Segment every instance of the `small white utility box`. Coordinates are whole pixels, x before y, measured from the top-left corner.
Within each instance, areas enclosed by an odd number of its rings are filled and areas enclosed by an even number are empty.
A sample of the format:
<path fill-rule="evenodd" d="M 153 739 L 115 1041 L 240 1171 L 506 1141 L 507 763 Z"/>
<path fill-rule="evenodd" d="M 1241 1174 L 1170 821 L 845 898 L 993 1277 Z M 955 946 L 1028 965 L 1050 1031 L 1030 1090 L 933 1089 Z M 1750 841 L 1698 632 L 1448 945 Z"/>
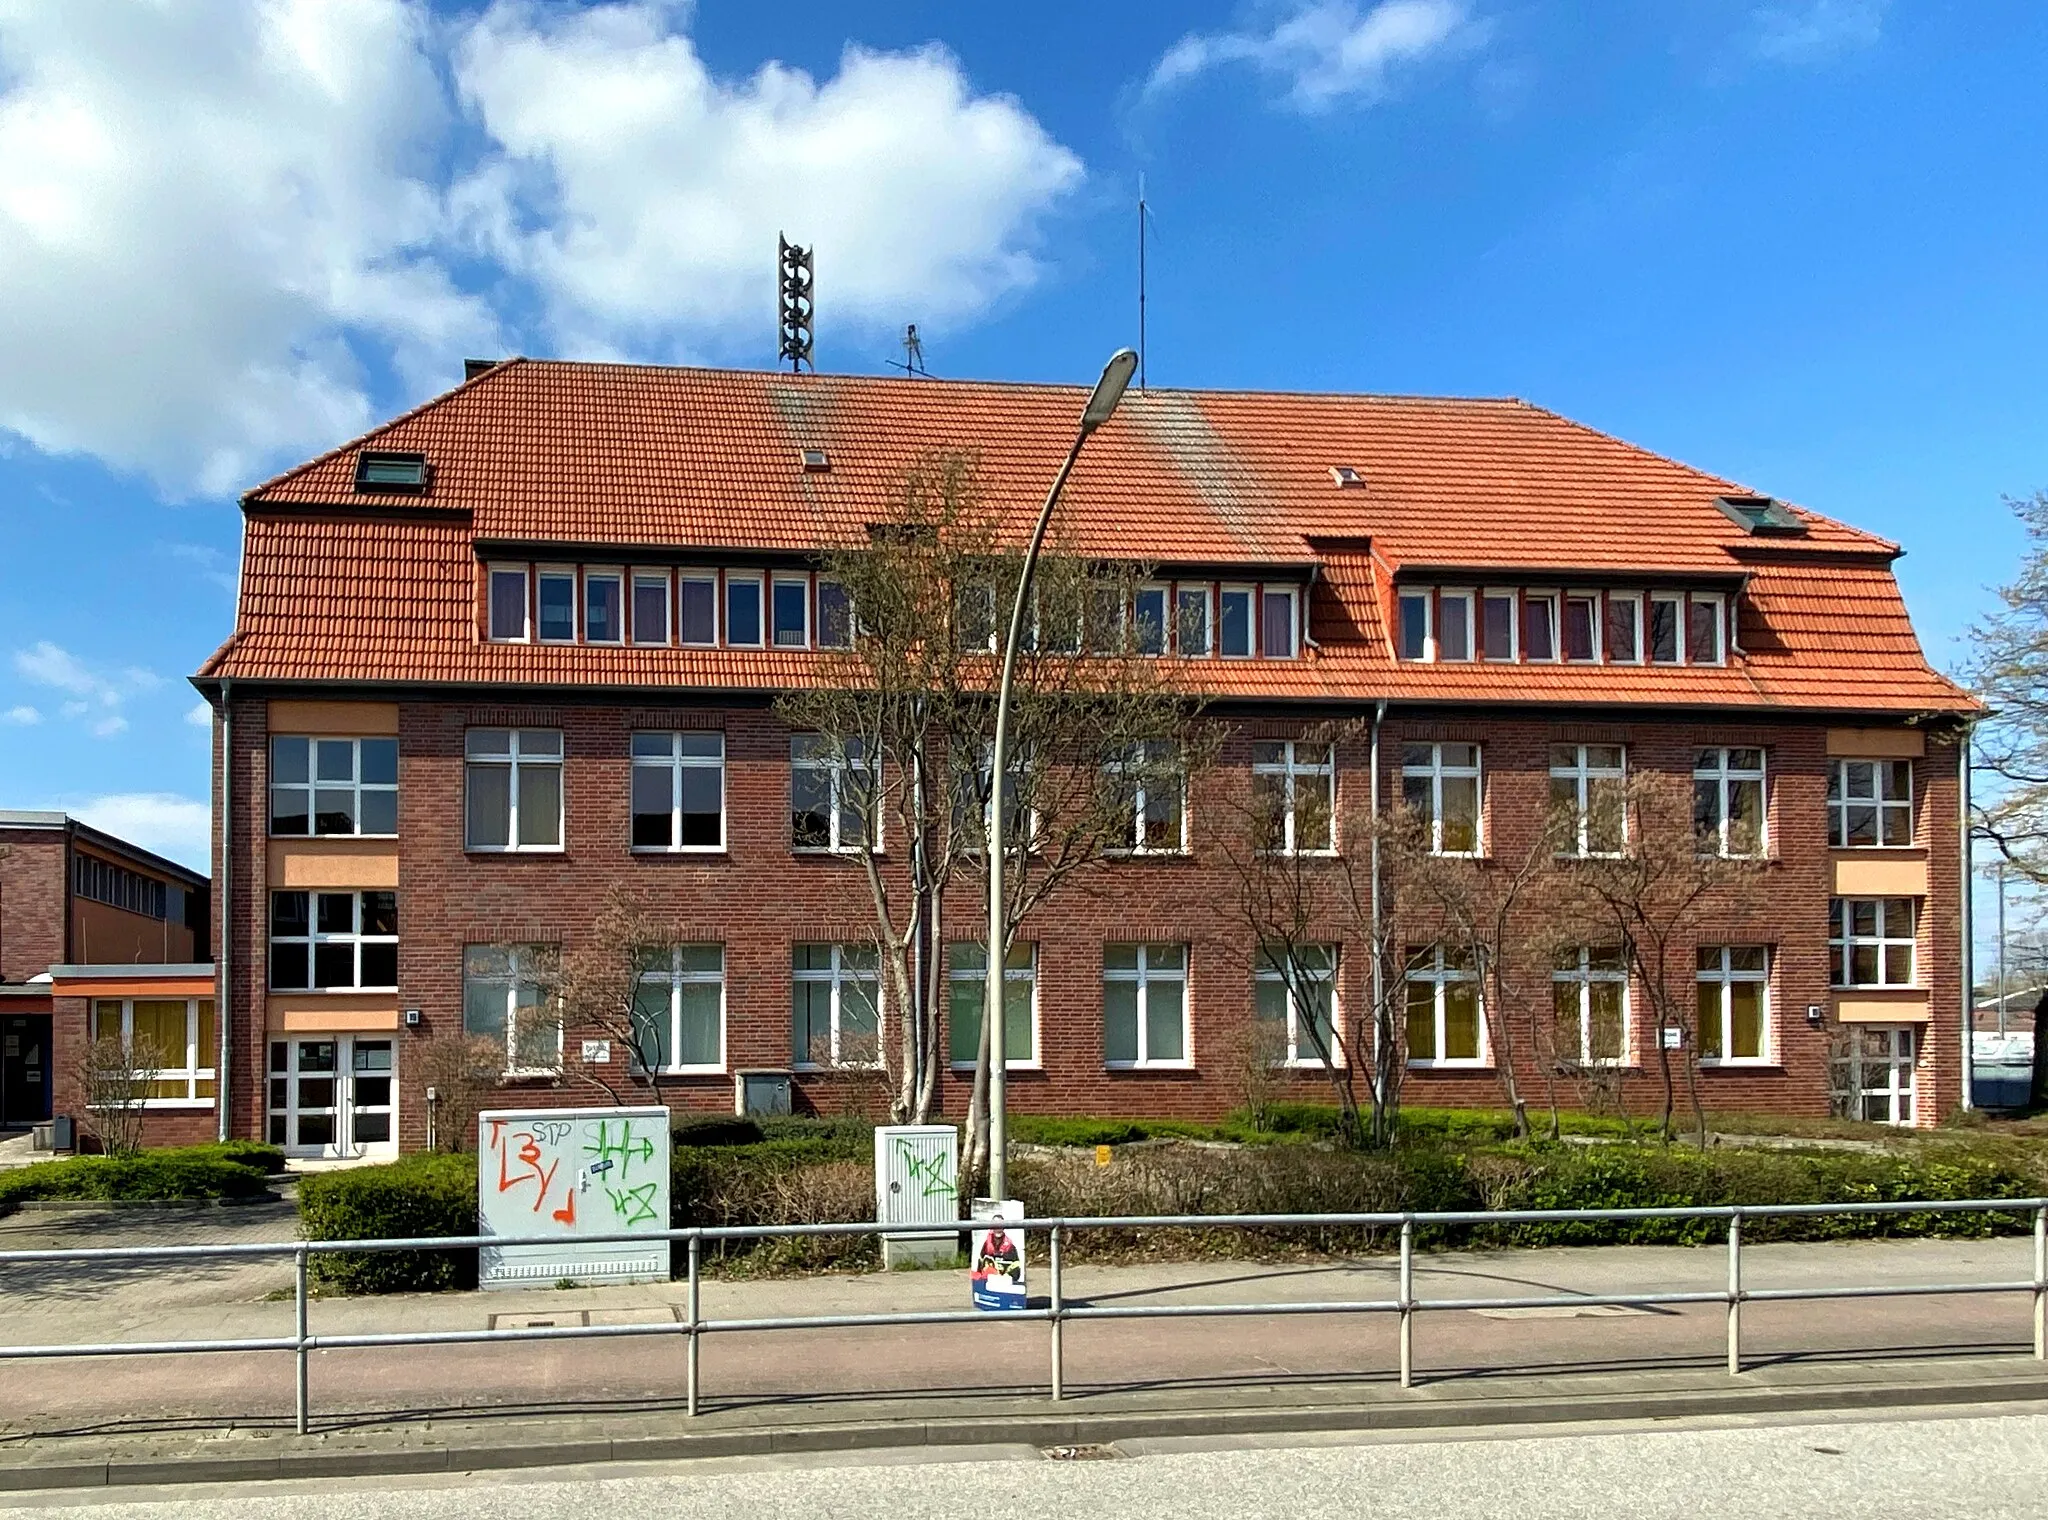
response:
<path fill-rule="evenodd" d="M 479 1115 L 479 1233 L 486 1236 L 549 1237 L 543 1244 L 484 1248 L 479 1252 L 479 1286 L 485 1289 L 548 1286 L 567 1279 L 582 1284 L 666 1281 L 670 1276 L 670 1243 L 665 1238 L 597 1243 L 588 1237 L 666 1231 L 670 1226 L 670 1113 L 666 1107 L 492 1111 Z"/>
<path fill-rule="evenodd" d="M 878 1127 L 875 1132 L 876 1220 L 884 1225 L 954 1225 L 960 1219 L 957 1193 L 958 1129 L 937 1125 Z M 950 1229 L 935 1233 L 886 1233 L 882 1238 L 883 1262 L 888 1269 L 906 1263 L 928 1264 L 952 1259 L 958 1254 L 958 1231 Z"/>

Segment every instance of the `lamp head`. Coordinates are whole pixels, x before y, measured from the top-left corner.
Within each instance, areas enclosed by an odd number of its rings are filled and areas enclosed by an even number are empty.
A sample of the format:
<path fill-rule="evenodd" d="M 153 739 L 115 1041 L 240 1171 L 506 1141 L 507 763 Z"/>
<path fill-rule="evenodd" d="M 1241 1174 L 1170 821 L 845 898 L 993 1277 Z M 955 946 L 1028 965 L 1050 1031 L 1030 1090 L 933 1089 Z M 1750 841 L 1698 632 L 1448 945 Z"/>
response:
<path fill-rule="evenodd" d="M 1125 348 L 1117 351 L 1108 361 L 1084 409 L 1081 426 L 1084 433 L 1091 433 L 1110 418 L 1120 401 L 1137 366 L 1138 356 L 1134 350 Z"/>

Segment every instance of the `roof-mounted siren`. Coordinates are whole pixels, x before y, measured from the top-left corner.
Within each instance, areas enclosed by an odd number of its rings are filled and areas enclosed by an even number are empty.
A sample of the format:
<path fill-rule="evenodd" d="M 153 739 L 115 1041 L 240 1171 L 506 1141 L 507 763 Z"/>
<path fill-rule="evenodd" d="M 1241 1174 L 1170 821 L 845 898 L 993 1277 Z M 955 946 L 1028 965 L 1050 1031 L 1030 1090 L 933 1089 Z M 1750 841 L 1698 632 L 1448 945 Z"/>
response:
<path fill-rule="evenodd" d="M 1784 503 L 1768 496 L 1740 495 L 1727 495 L 1716 498 L 1716 506 L 1727 516 L 1751 534 L 1757 536 L 1802 536 L 1808 531 L 1805 522 Z"/>
<path fill-rule="evenodd" d="M 778 360 L 789 361 L 793 374 L 807 367 L 815 371 L 813 356 L 813 302 L 814 247 L 807 249 L 791 244 L 779 233 L 778 246 L 780 303 Z"/>
<path fill-rule="evenodd" d="M 1366 487 L 1367 480 L 1363 471 L 1352 465 L 1332 465 L 1329 470 L 1336 486 L 1343 489 L 1357 489 Z"/>

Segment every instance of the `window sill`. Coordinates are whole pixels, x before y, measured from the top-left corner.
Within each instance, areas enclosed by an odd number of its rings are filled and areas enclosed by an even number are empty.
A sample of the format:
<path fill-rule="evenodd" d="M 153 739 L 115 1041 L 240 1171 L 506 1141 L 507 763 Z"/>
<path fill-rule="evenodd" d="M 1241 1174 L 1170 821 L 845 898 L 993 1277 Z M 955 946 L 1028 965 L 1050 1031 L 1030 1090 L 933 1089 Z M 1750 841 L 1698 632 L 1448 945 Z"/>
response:
<path fill-rule="evenodd" d="M 713 1065 L 675 1066 L 658 1068 L 651 1074 L 657 1078 L 674 1077 L 726 1076 L 729 1070 L 723 1064 Z"/>
<path fill-rule="evenodd" d="M 272 830 L 266 836 L 273 840 L 319 842 L 343 842 L 364 840 L 377 841 L 397 841 L 401 836 L 396 833 L 373 834 L 368 833 L 280 833 Z"/>
<path fill-rule="evenodd" d="M 1043 1070 L 1042 1062 L 1035 1058 L 1029 1061 L 1019 1061 L 1013 1060 L 1005 1063 L 1005 1072 L 1038 1072 Z M 956 1074 L 971 1074 L 976 1068 L 976 1062 L 950 1062 L 950 1069 Z"/>
<path fill-rule="evenodd" d="M 1833 993 L 1848 993 L 1866 996 L 1873 994 L 1881 995 L 1897 995 L 1902 1001 L 1930 997 L 1932 989 L 1920 984 L 1830 984 L 1829 991 Z"/>
<path fill-rule="evenodd" d="M 638 857 L 690 856 L 708 856 L 717 857 L 729 855 L 730 851 L 726 845 L 714 846 L 629 846 L 629 854 Z"/>
<path fill-rule="evenodd" d="M 1490 1072 L 1495 1069 L 1491 1060 L 1471 1059 L 1444 1059 L 1440 1060 L 1410 1060 L 1407 1064 L 1407 1070 L 1414 1071 Z"/>
<path fill-rule="evenodd" d="M 1784 1071 L 1782 1063 L 1774 1059 L 1760 1058 L 1717 1058 L 1701 1057 L 1696 1064 L 1703 1073 L 1722 1071 Z"/>
<path fill-rule="evenodd" d="M 299 988 L 270 986 L 266 988 L 267 993 L 288 996 L 329 996 L 342 997 L 388 995 L 396 998 L 399 990 L 396 985 L 380 986 Z"/>
<path fill-rule="evenodd" d="M 532 856 L 557 856 L 567 854 L 565 845 L 542 846 L 538 845 L 500 847 L 465 845 L 464 854 L 472 856 L 501 857 Z"/>
<path fill-rule="evenodd" d="M 1156 1072 L 1179 1073 L 1192 1073 L 1196 1068 L 1192 1060 L 1170 1061 L 1106 1062 L 1104 1068 L 1106 1072 L 1141 1074 Z"/>
<path fill-rule="evenodd" d="M 141 1100 L 139 1106 L 144 1111 L 181 1111 L 212 1110 L 215 1106 L 215 1100 L 211 1098 L 188 1099 L 166 1098 L 151 1098 Z"/>
<path fill-rule="evenodd" d="M 864 852 L 858 849 L 804 846 L 792 846 L 790 853 L 797 858 L 850 860 L 857 862 L 865 852 L 877 859 L 888 859 L 886 850 L 879 848 Z"/>
<path fill-rule="evenodd" d="M 846 1063 L 827 1065 L 792 1061 L 789 1069 L 792 1073 L 811 1076 L 830 1076 L 865 1077 L 885 1070 L 883 1063 Z"/>

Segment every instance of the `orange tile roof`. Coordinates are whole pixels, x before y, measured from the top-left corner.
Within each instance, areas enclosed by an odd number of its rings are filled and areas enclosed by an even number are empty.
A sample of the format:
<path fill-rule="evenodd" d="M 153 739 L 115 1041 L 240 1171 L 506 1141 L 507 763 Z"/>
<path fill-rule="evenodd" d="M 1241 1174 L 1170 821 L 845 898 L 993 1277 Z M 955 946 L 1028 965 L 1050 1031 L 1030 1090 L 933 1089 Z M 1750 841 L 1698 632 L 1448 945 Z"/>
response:
<path fill-rule="evenodd" d="M 1926 665 L 1889 567 L 1896 545 L 1799 508 L 1803 537 L 1753 538 L 1714 504 L 1745 489 L 1518 401 L 1156 390 L 1133 394 L 1089 444 L 1060 507 L 1066 546 L 1081 553 L 1202 566 L 1317 566 L 1309 629 L 1319 644 L 1297 661 L 1191 661 L 1190 677 L 1215 696 L 1758 706 L 1834 711 L 1969 711 L 1972 700 Z M 867 523 L 890 519 L 905 470 L 931 450 L 972 450 L 983 496 L 1023 533 L 1072 434 L 1084 394 L 1080 388 L 511 360 L 357 440 L 248 492 L 242 599 L 234 636 L 200 674 L 292 682 L 528 684 L 761 690 L 804 682 L 820 657 L 799 652 L 487 644 L 478 638 L 473 600 L 478 544 L 555 544 L 665 553 L 796 553 L 863 542 Z M 1434 570 L 1747 581 L 1740 656 L 1724 668 L 1397 663 L 1386 635 L 1395 576 Z M 363 447 L 426 453 L 435 473 L 425 497 L 356 493 L 355 458 Z M 1339 489 L 1329 471 L 1354 465 L 1367 485 Z M 805 448 L 828 451 L 829 472 L 802 471 Z"/>

